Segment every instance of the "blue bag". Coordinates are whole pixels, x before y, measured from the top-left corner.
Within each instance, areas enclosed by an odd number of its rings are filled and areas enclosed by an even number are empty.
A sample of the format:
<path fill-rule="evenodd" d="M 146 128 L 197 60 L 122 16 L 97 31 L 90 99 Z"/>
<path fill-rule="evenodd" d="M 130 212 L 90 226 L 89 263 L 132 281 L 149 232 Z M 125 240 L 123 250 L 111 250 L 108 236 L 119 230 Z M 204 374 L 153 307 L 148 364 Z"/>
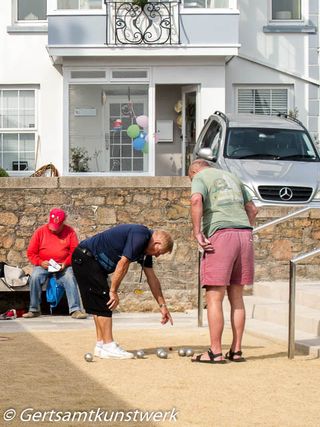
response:
<path fill-rule="evenodd" d="M 51 276 L 48 281 L 46 291 L 46 297 L 47 301 L 50 305 L 50 307 L 51 313 L 53 308 L 56 308 L 60 301 L 65 291 L 64 287 L 58 284 L 54 276 Z"/>

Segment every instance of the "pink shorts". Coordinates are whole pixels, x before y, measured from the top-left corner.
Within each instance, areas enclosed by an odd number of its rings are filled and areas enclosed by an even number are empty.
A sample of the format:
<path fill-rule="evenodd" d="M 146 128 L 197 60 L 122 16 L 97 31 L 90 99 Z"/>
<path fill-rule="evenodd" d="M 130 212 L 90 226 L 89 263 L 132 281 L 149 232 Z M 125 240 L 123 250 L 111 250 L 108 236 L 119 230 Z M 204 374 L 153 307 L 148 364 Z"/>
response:
<path fill-rule="evenodd" d="M 234 284 L 237 285 L 252 285 L 254 277 L 254 255 L 252 229 L 223 229 L 217 231 L 209 239 L 214 249 L 214 252 L 205 252 L 201 262 L 201 282 L 202 286 L 226 286 Z"/>

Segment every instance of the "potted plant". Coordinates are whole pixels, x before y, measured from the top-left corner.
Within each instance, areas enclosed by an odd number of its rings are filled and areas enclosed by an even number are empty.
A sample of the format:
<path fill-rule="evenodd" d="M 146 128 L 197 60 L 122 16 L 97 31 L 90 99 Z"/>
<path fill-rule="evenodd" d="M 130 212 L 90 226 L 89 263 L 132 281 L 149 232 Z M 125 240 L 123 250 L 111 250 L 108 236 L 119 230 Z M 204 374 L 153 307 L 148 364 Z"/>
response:
<path fill-rule="evenodd" d="M 134 0 L 132 1 L 133 5 L 137 5 L 138 6 L 143 10 L 145 5 L 148 3 L 148 0 Z"/>
<path fill-rule="evenodd" d="M 0 177 L 9 177 L 9 175 L 4 169 L 0 167 Z"/>
<path fill-rule="evenodd" d="M 71 155 L 70 168 L 71 168 L 73 172 L 87 172 L 89 171 L 89 167 L 88 163 L 91 159 L 88 154 L 87 150 L 81 147 L 74 147 L 70 149 Z"/>

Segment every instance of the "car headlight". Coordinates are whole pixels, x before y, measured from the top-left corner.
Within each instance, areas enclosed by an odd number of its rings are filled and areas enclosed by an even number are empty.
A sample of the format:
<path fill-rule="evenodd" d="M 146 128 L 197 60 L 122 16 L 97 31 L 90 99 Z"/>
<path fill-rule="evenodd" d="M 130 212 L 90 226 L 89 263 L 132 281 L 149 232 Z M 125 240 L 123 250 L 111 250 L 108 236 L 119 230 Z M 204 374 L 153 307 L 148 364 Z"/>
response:
<path fill-rule="evenodd" d="M 314 201 L 316 199 L 320 200 L 320 191 L 319 188 L 314 197 Z"/>

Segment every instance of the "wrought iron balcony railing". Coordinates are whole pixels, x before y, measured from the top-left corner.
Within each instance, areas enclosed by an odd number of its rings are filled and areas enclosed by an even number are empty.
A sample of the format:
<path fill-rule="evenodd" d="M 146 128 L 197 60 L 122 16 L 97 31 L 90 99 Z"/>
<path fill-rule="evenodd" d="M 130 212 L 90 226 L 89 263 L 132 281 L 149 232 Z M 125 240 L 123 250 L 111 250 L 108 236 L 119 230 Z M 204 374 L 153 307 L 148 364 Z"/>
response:
<path fill-rule="evenodd" d="M 153 1 L 144 3 L 140 0 L 132 2 L 111 2 L 104 0 L 108 10 L 107 19 L 107 44 L 124 45 L 168 45 L 179 44 L 179 6 L 180 2 L 179 0 L 167 2 L 155 2 Z"/>

